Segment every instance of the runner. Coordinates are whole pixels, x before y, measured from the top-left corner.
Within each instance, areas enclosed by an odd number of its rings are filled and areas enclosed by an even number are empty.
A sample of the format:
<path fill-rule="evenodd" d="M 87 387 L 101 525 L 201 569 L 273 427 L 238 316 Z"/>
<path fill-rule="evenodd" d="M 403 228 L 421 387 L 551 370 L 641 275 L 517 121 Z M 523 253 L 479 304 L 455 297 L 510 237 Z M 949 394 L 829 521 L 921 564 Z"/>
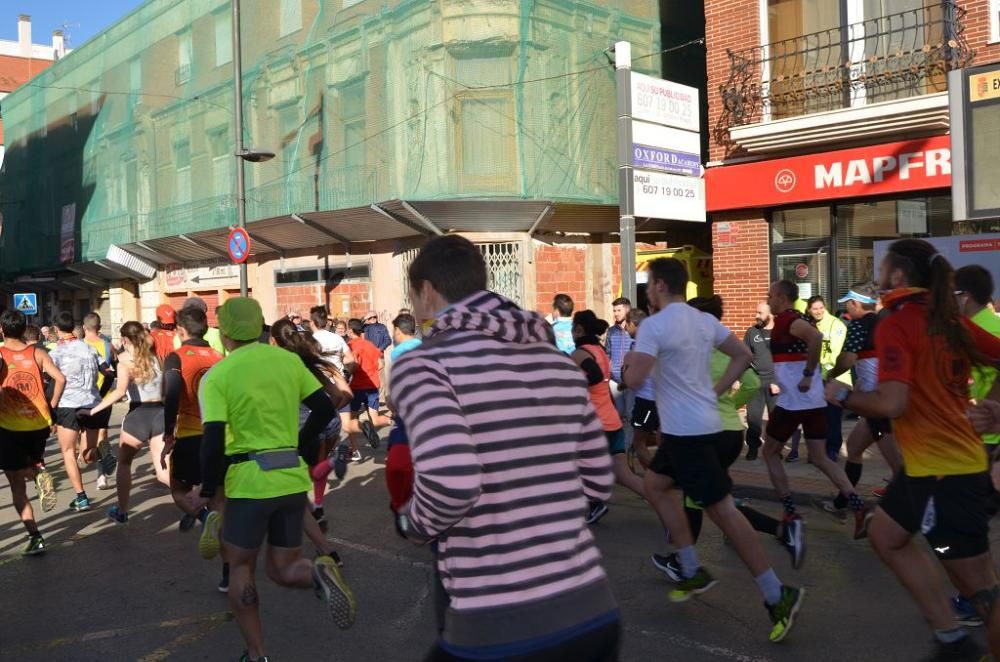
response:
<path fill-rule="evenodd" d="M 97 383 L 100 396 L 104 397 L 112 388 L 116 373 L 115 367 L 118 361 L 117 354 L 112 346 L 110 339 L 100 334 L 102 318 L 96 313 L 92 312 L 83 317 L 84 341 L 96 351 L 101 360 Z M 117 464 L 117 459 L 108 440 L 108 428 L 104 428 L 98 431 L 98 462 L 101 470 L 96 485 L 98 490 L 109 489 L 107 478 L 114 474 Z"/>
<path fill-rule="evenodd" d="M 760 382 L 753 365 L 740 378 L 738 388 L 718 397 L 718 408 L 723 424 L 725 441 L 722 446 L 724 450 L 722 461 L 728 475 L 728 469 L 740 455 L 743 445 L 744 426 L 738 411 L 752 398 L 760 392 Z M 789 552 L 793 569 L 798 569 L 804 560 L 805 546 L 801 522 L 796 520 L 786 523 L 759 512 L 742 503 L 737 503 L 737 508 L 747 519 L 755 530 L 772 535 Z M 667 556 L 652 554 L 652 560 L 655 566 L 675 582 L 682 581 L 681 567 L 678 555 L 674 553 Z M 711 297 L 697 297 L 687 302 L 693 307 L 714 317 L 721 322 L 723 315 L 723 301 L 718 295 Z M 703 510 L 686 497 L 685 509 L 694 542 L 698 542 L 703 522 Z M 710 371 L 712 381 L 716 382 L 725 374 L 731 359 L 717 349 L 711 354 Z"/>
<path fill-rule="evenodd" d="M 812 319 L 796 311 L 793 306 L 798 297 L 798 285 L 783 279 L 772 284 L 769 293 L 769 305 L 775 313 L 775 325 L 771 335 L 771 349 L 780 391 L 775 409 L 768 423 L 763 455 L 770 477 L 784 508 L 786 523 L 799 519 L 781 458 L 781 450 L 801 424 L 809 453 L 809 461 L 824 473 L 839 491 L 846 496 L 850 508 L 855 514 L 854 539 L 864 538 L 866 507 L 839 464 L 831 460 L 826 451 L 827 421 L 827 407 L 823 395 L 823 383 L 817 373 L 824 336 L 815 327 Z"/>
<path fill-rule="evenodd" d="M 624 362 L 625 355 L 631 350 L 633 339 L 629 332 L 629 325 L 628 316 L 632 308 L 629 299 L 623 297 L 613 300 L 612 311 L 614 322 L 608 330 L 605 344 L 605 348 L 611 364 L 611 383 L 609 384 L 616 409 L 623 420 L 627 420 L 634 407 L 635 393 L 627 390 L 621 380 L 621 368 Z M 626 447 L 631 446 L 633 435 L 633 427 L 626 424 Z"/>
<path fill-rule="evenodd" d="M 222 344 L 220 333 L 218 328 L 209 326 L 205 334 L 203 339 L 210 347 L 221 355 L 225 356 L 225 350 Z M 182 309 L 190 307 L 194 307 L 203 313 L 207 320 L 208 312 L 208 305 L 201 297 L 193 296 L 185 300 Z M 175 334 L 173 340 L 173 346 L 174 350 L 180 349 L 182 342 L 179 333 L 175 330 Z"/>
<path fill-rule="evenodd" d="M 206 508 L 196 509 L 190 497 L 192 488 L 201 482 L 200 453 L 203 430 L 198 395 L 201 381 L 212 366 L 224 357 L 205 340 L 208 325 L 206 313 L 198 305 L 186 305 L 177 315 L 177 337 L 181 343 L 180 348 L 167 356 L 163 368 L 164 402 L 164 447 L 161 459 L 161 468 L 166 468 L 167 458 L 170 458 L 170 487 L 173 500 L 183 514 L 178 527 L 182 531 L 189 531 L 197 521 L 203 522 L 208 512 Z"/>
<path fill-rule="evenodd" d="M 316 306 L 311 309 L 310 313 L 317 330 L 311 337 L 319 344 L 322 355 L 345 379 L 356 370 L 357 362 L 346 340 L 340 335 L 326 329 L 331 325 L 326 306 Z M 339 409 L 340 428 L 336 438 L 322 439 L 321 456 L 326 458 L 332 450 L 335 454 L 333 469 L 338 479 L 343 479 L 346 474 L 347 460 L 350 454 L 349 446 L 344 441 L 351 422 L 351 400 Z M 323 488 L 325 492 L 327 475 L 323 475 Z M 334 327 L 343 323 L 338 322 Z"/>
<path fill-rule="evenodd" d="M 168 304 L 161 304 L 156 308 L 157 326 L 149 332 L 156 356 L 161 365 L 168 354 L 174 350 L 174 346 L 176 331 L 176 311 Z"/>
<path fill-rule="evenodd" d="M 412 494 L 413 470 L 411 454 L 409 448 L 409 442 L 404 423 L 398 416 L 393 416 L 394 425 L 388 436 L 385 476 L 388 490 L 390 494 L 390 508 L 394 514 L 407 502 Z M 414 316 L 408 313 L 402 313 L 393 320 L 394 346 L 391 357 L 393 364 L 404 355 L 422 345 L 422 339 L 417 336 L 418 325 Z M 390 393 L 389 409 L 395 411 Z"/>
<path fill-rule="evenodd" d="M 445 628 L 426 662 L 501 659 L 603 662 L 616 659 L 620 634 L 619 613 L 591 533 L 587 529 L 580 511 L 586 499 L 604 501 L 610 494 L 612 479 L 606 441 L 576 366 L 554 348 L 551 328 L 542 318 L 487 290 L 486 266 L 479 248 L 461 236 L 448 235 L 431 240 L 409 266 L 410 298 L 421 322 L 429 322 L 423 345 L 405 354 L 393 367 L 393 396 L 411 440 L 415 474 L 412 497 L 399 511 L 397 524 L 413 542 L 438 541 L 437 563 L 450 604 L 445 613 Z"/>
<path fill-rule="evenodd" d="M 597 318 L 593 311 L 585 310 L 574 314 L 572 332 L 577 348 L 571 357 L 583 371 L 588 383 L 590 401 L 594 406 L 603 427 L 612 459 L 612 469 L 617 482 L 631 490 L 641 498 L 645 498 L 642 480 L 628 468 L 626 457 L 626 445 L 622 420 L 614 406 L 610 386 L 610 361 L 599 340 L 608 330 L 608 323 Z M 605 501 L 592 500 L 588 505 L 587 524 L 594 524 L 609 512 Z"/>
<path fill-rule="evenodd" d="M 750 365 L 752 357 L 748 348 L 716 319 L 685 304 L 688 275 L 684 264 L 673 258 L 660 258 L 649 263 L 647 293 L 651 306 L 659 311 L 640 326 L 635 349 L 627 356 L 622 376 L 629 388 L 637 388 L 653 373 L 663 440 L 644 479 L 646 497 L 657 512 L 679 555 L 682 579 L 669 597 L 673 602 L 683 602 L 712 588 L 717 582 L 700 563 L 685 513 L 680 489 L 706 512 L 731 542 L 756 581 L 764 599 L 772 624 L 769 639 L 777 644 L 791 631 L 806 591 L 783 585 L 768 563 L 759 540 L 745 517 L 738 511 L 730 493 L 731 483 L 724 464 L 728 458 L 717 396 L 725 394 Z M 708 365 L 714 348 L 731 358 L 726 371 L 713 388 Z"/>
<path fill-rule="evenodd" d="M 78 457 L 85 466 L 96 460 L 98 431 L 109 426 L 111 411 L 107 410 L 103 415 L 94 416 L 89 411 L 101 401 L 96 382 L 100 371 L 100 358 L 94 349 L 74 336 L 73 330 L 75 326 L 72 316 L 67 310 L 56 314 L 55 324 L 59 334 L 58 344 L 51 352 L 52 361 L 67 380 L 55 413 L 58 439 L 65 469 L 76 495 L 69 507 L 74 512 L 90 510 L 91 504 L 84 488 Z"/>
<path fill-rule="evenodd" d="M 973 365 L 988 365 L 1000 358 L 1000 340 L 961 317 L 955 292 L 953 267 L 929 242 L 909 238 L 892 243 L 881 267 L 882 303 L 891 312 L 877 325 L 876 342 L 879 363 L 878 386 L 871 392 L 854 391 L 834 382 L 826 387 L 826 397 L 867 418 L 893 418 L 894 431 L 903 457 L 903 471 L 896 475 L 870 520 L 869 535 L 873 548 L 909 592 L 934 631 L 937 644 L 936 659 L 977 659 L 982 651 L 957 623 L 946 593 L 942 592 L 935 566 L 914 537 L 921 532 L 960 593 L 970 596 L 987 624 L 992 655 L 1000 656 L 1000 610 L 996 605 L 1000 589 L 989 548 L 989 499 L 992 492 L 988 461 L 980 439 L 964 415 L 969 403 L 969 381 Z"/>
<path fill-rule="evenodd" d="M 360 462 L 362 458 L 357 439 L 357 434 L 363 434 L 373 450 L 379 446 L 378 429 L 391 425 L 391 419 L 380 414 L 380 373 L 383 368 L 383 354 L 378 348 L 364 337 L 364 323 L 358 319 L 351 319 L 348 324 L 348 344 L 358 364 L 351 378 L 350 387 L 354 394 L 354 398 L 351 404 L 351 419 L 347 430 L 350 440 L 351 462 Z M 367 414 L 366 420 L 362 418 L 362 414 Z"/>
<path fill-rule="evenodd" d="M 52 425 L 51 404 L 58 402 L 65 385 L 65 379 L 44 350 L 21 341 L 26 325 L 25 315 L 18 310 L 8 310 L 0 314 L 0 333 L 4 342 L 0 349 L 0 467 L 6 477 L 12 494 L 12 503 L 29 537 L 22 553 L 27 556 L 44 553 L 46 546 L 34 517 L 34 513 L 26 492 L 26 482 L 34 479 L 42 510 L 48 512 L 56 506 L 53 477 L 46 471 L 43 463 L 44 449 Z M 52 399 L 46 400 L 42 378 L 44 372 L 55 384 Z"/>
<path fill-rule="evenodd" d="M 264 324 L 260 305 L 253 299 L 237 297 L 227 300 L 217 313 L 223 341 L 229 355 L 206 375 L 201 384 L 200 395 L 203 424 L 201 497 L 211 499 L 217 491 L 219 478 L 224 472 L 226 502 L 222 536 L 223 546 L 231 567 L 230 606 L 247 646 L 241 661 L 266 660 L 255 575 L 257 559 L 262 543 L 267 539 L 267 571 L 272 580 L 284 587 L 316 588 L 338 627 L 349 628 L 356 618 L 356 602 L 331 557 L 319 556 L 312 562 L 302 557 L 302 533 L 310 481 L 306 462 L 315 463 L 318 459 L 318 434 L 337 413 L 319 382 L 293 353 L 257 342 Z M 299 403 L 304 403 L 312 412 L 301 429 L 298 425 Z M 215 511 L 207 518 L 217 526 L 220 517 Z"/>
<path fill-rule="evenodd" d="M 344 376 L 321 351 L 321 346 L 315 339 L 315 333 L 311 339 L 308 334 L 296 331 L 293 324 L 287 320 L 278 320 L 271 328 L 271 343 L 297 355 L 321 384 L 330 399 L 338 409 L 349 406 L 353 398 L 353 394 Z M 339 417 L 335 417 L 320 433 L 319 462 L 311 468 L 310 473 L 313 483 L 313 498 L 309 503 L 308 510 L 321 531 L 325 534 L 327 524 L 323 505 L 329 476 L 335 460 L 329 455 L 341 434 L 341 421 Z M 300 427 L 304 424 L 311 411 L 303 405 L 299 409 Z M 311 317 L 315 325 L 317 318 L 315 314 Z"/>
<path fill-rule="evenodd" d="M 144 444 L 149 444 L 152 463 L 158 479 L 162 484 L 172 487 L 171 473 L 164 451 L 164 405 L 162 397 L 163 371 L 153 347 L 150 335 L 138 322 L 126 322 L 120 331 L 125 352 L 120 357 L 118 377 L 115 388 L 88 414 L 94 416 L 109 410 L 125 396 L 129 397 L 129 411 L 122 422 L 116 479 L 117 504 L 109 508 L 106 516 L 119 524 L 127 524 L 132 477 L 132 462 Z M 186 461 L 189 455 L 182 451 L 182 459 Z"/>
<path fill-rule="evenodd" d="M 829 379 L 835 379 L 853 369 L 856 374 L 856 388 L 860 391 L 872 391 L 877 387 L 878 361 L 875 346 L 875 335 L 878 319 L 876 311 L 878 288 L 874 283 L 856 284 L 839 303 L 845 304 L 851 319 L 843 349 L 835 365 L 828 374 Z M 866 418 L 855 426 L 848 439 L 848 453 L 844 472 L 855 487 L 862 477 L 864 452 L 877 441 L 879 448 L 893 475 L 901 469 L 901 462 L 895 442 L 891 434 L 891 422 L 885 419 L 871 420 Z M 847 500 L 842 494 L 838 494 L 832 503 L 824 500 L 820 505 L 822 509 L 841 519 L 846 516 Z M 885 489 L 876 488 L 873 495 L 880 498 L 885 494 Z"/>
<path fill-rule="evenodd" d="M 755 461 L 762 446 L 763 418 L 765 408 L 769 416 L 773 413 L 777 396 L 780 394 L 780 388 L 775 380 L 774 365 L 771 349 L 771 334 L 774 327 L 774 319 L 770 306 L 764 302 L 757 305 L 755 325 L 747 330 L 744 336 L 744 342 L 750 348 L 754 358 L 751 366 L 761 381 L 761 387 L 747 405 L 746 412 L 747 427 L 746 436 L 747 451 L 746 461 Z"/>

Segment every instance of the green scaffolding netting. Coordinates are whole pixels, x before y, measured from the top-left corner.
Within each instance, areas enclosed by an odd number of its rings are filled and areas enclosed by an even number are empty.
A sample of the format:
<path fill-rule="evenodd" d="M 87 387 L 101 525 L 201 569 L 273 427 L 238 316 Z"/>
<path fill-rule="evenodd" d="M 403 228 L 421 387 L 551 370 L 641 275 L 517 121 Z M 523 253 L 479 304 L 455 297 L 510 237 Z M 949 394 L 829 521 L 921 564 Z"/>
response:
<path fill-rule="evenodd" d="M 345 209 L 393 199 L 521 198 L 605 204 L 617 203 L 614 73 L 605 52 L 616 40 L 631 40 L 635 57 L 660 50 L 660 19 L 657 1 L 475 0 L 242 0 L 245 144 L 277 153 L 271 162 L 246 165 L 249 221 L 311 210 Z M 150 0 L 2 101 L 7 152 L 0 181 L 0 273 L 7 275 L 49 269 L 63 263 L 103 259 L 109 246 L 231 225 L 236 222 L 231 13 L 229 0 Z M 659 75 L 661 58 L 637 58 L 635 70 Z"/>

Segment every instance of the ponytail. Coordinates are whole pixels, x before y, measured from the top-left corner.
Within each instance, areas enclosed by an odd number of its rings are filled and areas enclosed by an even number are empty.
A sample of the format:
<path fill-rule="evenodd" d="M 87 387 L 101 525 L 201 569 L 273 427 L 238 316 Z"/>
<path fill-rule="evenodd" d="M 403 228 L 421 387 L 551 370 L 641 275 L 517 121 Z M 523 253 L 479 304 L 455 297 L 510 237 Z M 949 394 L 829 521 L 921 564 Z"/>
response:
<path fill-rule="evenodd" d="M 298 331 L 290 320 L 283 318 L 274 323 L 270 328 L 271 336 L 277 346 L 298 355 L 309 370 L 316 376 L 326 370 L 336 370 L 333 366 L 329 365 L 323 360 L 319 343 L 310 336 Z"/>
<path fill-rule="evenodd" d="M 138 322 L 131 321 L 124 324 L 121 329 L 121 335 L 129 340 L 134 349 L 132 360 L 133 365 L 132 372 L 132 377 L 137 384 L 146 384 L 154 380 L 159 366 L 159 360 L 154 351 L 152 339 L 148 331 Z"/>

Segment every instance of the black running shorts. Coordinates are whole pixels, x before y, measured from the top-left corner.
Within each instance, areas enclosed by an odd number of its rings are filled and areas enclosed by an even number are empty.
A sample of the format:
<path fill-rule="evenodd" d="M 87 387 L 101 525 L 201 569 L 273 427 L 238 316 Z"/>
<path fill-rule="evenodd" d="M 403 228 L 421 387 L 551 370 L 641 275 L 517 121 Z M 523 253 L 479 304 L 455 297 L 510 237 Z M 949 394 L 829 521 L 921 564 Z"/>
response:
<path fill-rule="evenodd" d="M 87 411 L 91 408 L 64 408 L 60 407 L 55 410 L 55 423 L 60 427 L 76 431 L 89 430 L 99 430 L 109 428 L 112 411 L 111 407 L 93 416 L 81 416 L 80 412 Z"/>
<path fill-rule="evenodd" d="M 803 410 L 788 410 L 777 406 L 770 414 L 766 432 L 767 437 L 781 443 L 787 442 L 792 436 L 796 429 L 801 425 L 804 433 L 804 438 L 808 440 L 825 440 L 827 435 L 827 412 L 826 408 Z"/>
<path fill-rule="evenodd" d="M 990 516 L 989 511 L 992 486 L 988 473 L 984 473 L 939 477 L 909 477 L 900 471 L 893 479 L 878 506 L 893 520 L 911 534 L 922 533 L 937 556 L 943 560 L 955 560 L 974 557 L 987 552 L 989 548 L 988 532 Z"/>
<path fill-rule="evenodd" d="M 306 493 L 297 493 L 291 495 L 266 499 L 255 499 L 227 498 L 223 521 L 223 541 L 246 550 L 258 549 L 266 539 L 271 547 L 287 548 L 302 547 L 303 518 L 306 513 Z"/>
<path fill-rule="evenodd" d="M 122 431 L 134 437 L 142 443 L 147 443 L 155 437 L 164 434 L 164 408 L 162 403 L 144 403 L 129 410 L 122 423 Z"/>
<path fill-rule="evenodd" d="M 171 456 L 171 478 L 189 487 L 201 484 L 201 469 L 200 454 L 202 437 L 200 435 L 177 439 Z"/>
<path fill-rule="evenodd" d="M 12 431 L 0 428 L 0 471 L 18 471 L 34 467 L 42 461 L 46 442 L 51 430 L 47 427 L 36 431 Z"/>
<path fill-rule="evenodd" d="M 673 479 L 689 498 L 701 507 L 709 507 L 721 501 L 731 492 L 732 484 L 727 469 L 734 460 L 731 435 L 723 432 L 709 435 L 689 436 L 662 435 L 662 441 L 650 465 L 650 470 Z M 741 445 L 736 452 L 737 456 Z"/>
<path fill-rule="evenodd" d="M 636 396 L 631 418 L 632 427 L 650 433 L 654 434 L 659 431 L 660 422 L 655 401 L 649 400 L 637 397 Z"/>

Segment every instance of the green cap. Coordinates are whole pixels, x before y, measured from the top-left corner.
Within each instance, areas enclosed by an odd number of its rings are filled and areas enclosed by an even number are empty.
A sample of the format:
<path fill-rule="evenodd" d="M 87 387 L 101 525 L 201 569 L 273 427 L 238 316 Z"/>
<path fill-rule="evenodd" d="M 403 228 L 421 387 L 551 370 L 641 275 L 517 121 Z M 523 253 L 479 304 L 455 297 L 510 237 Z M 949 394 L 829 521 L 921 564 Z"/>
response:
<path fill-rule="evenodd" d="M 257 340 L 263 331 L 264 320 L 261 308 L 258 302 L 252 298 L 236 297 L 228 300 L 219 308 L 217 316 L 221 333 L 235 341 L 241 342 Z"/>

